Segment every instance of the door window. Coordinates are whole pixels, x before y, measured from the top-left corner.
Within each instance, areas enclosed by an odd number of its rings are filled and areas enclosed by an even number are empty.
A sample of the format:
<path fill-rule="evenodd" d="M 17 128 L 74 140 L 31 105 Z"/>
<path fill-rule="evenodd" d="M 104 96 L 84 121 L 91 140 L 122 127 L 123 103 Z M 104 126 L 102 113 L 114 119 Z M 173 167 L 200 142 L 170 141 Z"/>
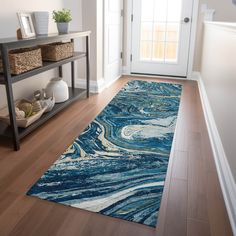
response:
<path fill-rule="evenodd" d="M 179 36 L 180 34 L 181 20 L 182 0 L 142 0 L 141 15 L 141 26 L 140 49 L 140 60 L 156 61 L 166 63 L 178 63 Z"/>

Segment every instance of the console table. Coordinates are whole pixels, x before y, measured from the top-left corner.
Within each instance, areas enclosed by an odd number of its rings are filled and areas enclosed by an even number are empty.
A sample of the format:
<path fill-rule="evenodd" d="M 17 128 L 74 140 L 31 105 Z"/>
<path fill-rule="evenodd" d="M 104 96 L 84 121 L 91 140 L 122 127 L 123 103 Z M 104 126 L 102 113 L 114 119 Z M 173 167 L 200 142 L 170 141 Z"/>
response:
<path fill-rule="evenodd" d="M 13 143 L 14 149 L 16 151 L 20 149 L 20 140 L 33 131 L 38 127 L 44 123 L 49 119 L 76 100 L 86 95 L 89 98 L 90 65 L 90 31 L 82 32 L 77 32 L 71 32 L 67 34 L 50 34 L 46 36 L 40 36 L 32 38 L 19 40 L 15 38 L 0 39 L 0 45 L 1 55 L 3 62 L 3 74 L 0 74 L 0 84 L 5 86 L 7 98 L 7 103 L 9 112 L 10 124 L 9 126 L 3 122 L 0 121 L 0 137 L 11 138 Z M 58 68 L 59 76 L 62 77 L 63 73 L 62 66 L 67 63 L 71 63 L 71 86 L 69 89 L 69 100 L 63 103 L 56 104 L 51 112 L 43 114 L 41 118 L 28 127 L 26 128 L 21 128 L 17 126 L 16 121 L 13 88 L 12 84 L 30 77 L 55 68 Z M 86 48 L 85 52 L 74 52 L 73 58 L 72 57 L 55 62 L 43 62 L 43 66 L 39 68 L 23 73 L 19 75 L 11 75 L 10 70 L 10 64 L 8 54 L 9 50 L 27 47 L 31 47 L 36 46 L 41 44 L 45 44 L 62 41 L 69 40 L 73 43 L 75 38 L 80 38 L 82 37 L 86 39 Z M 79 59 L 84 57 L 86 58 L 86 89 L 81 89 L 75 88 L 75 69 L 74 62 Z"/>

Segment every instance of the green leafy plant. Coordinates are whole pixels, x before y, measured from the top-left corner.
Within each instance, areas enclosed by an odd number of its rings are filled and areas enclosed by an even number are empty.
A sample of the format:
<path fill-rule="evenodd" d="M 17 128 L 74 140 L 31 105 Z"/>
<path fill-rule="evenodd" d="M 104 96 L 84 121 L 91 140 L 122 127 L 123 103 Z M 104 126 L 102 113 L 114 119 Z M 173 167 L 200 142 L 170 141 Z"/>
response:
<path fill-rule="evenodd" d="M 66 23 L 70 22 L 72 19 L 71 11 L 67 9 L 63 9 L 60 11 L 55 11 L 54 9 L 53 14 L 53 18 L 56 23 L 64 23 L 62 22 Z"/>

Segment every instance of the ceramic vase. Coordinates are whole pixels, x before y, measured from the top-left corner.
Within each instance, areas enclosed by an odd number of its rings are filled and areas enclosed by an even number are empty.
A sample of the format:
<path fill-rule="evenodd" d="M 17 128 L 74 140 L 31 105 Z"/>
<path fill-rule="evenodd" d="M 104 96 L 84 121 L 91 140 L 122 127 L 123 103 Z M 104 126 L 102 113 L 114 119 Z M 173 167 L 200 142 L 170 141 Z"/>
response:
<path fill-rule="evenodd" d="M 55 103 L 61 103 L 67 101 L 69 98 L 69 92 L 67 83 L 61 78 L 54 78 L 52 79 L 51 79 L 47 86 L 45 90 L 48 97 L 49 96 L 54 96 L 55 100 Z"/>
<path fill-rule="evenodd" d="M 48 34 L 49 18 L 49 12 L 43 11 L 36 11 L 38 12 L 34 12 L 34 22 L 35 30 L 37 35 L 46 35 Z"/>

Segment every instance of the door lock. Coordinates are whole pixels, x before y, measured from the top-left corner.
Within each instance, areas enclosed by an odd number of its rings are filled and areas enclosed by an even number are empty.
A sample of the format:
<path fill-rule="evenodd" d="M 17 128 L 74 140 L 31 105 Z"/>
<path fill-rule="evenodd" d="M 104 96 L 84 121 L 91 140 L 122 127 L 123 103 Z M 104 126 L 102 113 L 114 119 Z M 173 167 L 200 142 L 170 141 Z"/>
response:
<path fill-rule="evenodd" d="M 189 23 L 190 22 L 190 18 L 189 17 L 185 17 L 183 21 L 185 22 L 183 23 Z"/>

